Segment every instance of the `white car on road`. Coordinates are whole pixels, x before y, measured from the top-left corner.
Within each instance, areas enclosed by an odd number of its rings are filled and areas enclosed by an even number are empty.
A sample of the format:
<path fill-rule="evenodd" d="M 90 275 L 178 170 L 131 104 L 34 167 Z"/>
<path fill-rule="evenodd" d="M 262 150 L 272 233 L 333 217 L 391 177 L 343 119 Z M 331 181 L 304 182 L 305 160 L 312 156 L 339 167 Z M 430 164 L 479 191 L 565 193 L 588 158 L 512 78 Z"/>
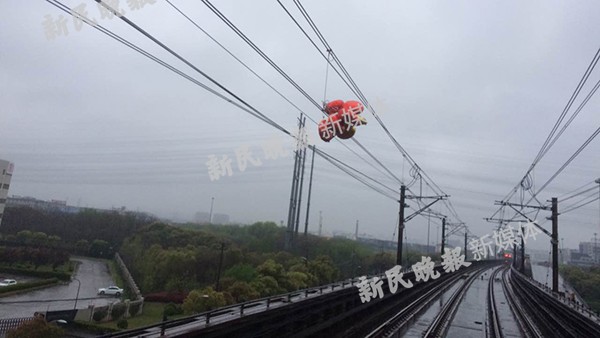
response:
<path fill-rule="evenodd" d="M 123 289 L 120 288 L 116 286 L 110 286 L 106 288 L 101 288 L 98 290 L 98 294 L 103 295 L 114 295 L 118 297 L 123 293 Z"/>
<path fill-rule="evenodd" d="M 0 282 L 0 287 L 7 286 L 16 285 L 17 283 L 17 281 L 13 279 L 5 279 Z"/>
<path fill-rule="evenodd" d="M 0 286 L 4 286 L 17 285 L 17 281 L 13 279 L 6 279 L 1 282 L 0 281 Z"/>

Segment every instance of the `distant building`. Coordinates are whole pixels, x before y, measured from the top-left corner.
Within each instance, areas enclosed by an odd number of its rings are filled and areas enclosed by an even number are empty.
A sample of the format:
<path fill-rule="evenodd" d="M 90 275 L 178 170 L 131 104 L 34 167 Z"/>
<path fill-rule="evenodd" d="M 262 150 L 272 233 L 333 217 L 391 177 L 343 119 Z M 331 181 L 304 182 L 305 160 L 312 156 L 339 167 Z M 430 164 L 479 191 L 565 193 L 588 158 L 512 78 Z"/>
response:
<path fill-rule="evenodd" d="M 30 208 L 48 211 L 57 211 L 67 213 L 78 213 L 82 208 L 67 205 L 66 201 L 56 200 L 44 201 L 31 197 L 13 196 L 7 198 L 6 206 L 9 207 L 30 207 Z"/>
<path fill-rule="evenodd" d="M 591 257 L 584 253 L 572 252 L 571 255 L 571 259 L 570 264 L 587 267 L 592 266 L 594 265 L 594 261 Z"/>
<path fill-rule="evenodd" d="M 75 214 L 85 210 L 92 210 L 103 213 L 114 213 L 122 215 L 132 215 L 141 220 L 145 220 L 149 222 L 158 219 L 155 215 L 146 212 L 126 210 L 125 206 L 108 209 L 82 207 L 67 205 L 66 201 L 53 199 L 48 201 L 37 199 L 33 197 L 16 196 L 14 195 L 6 199 L 6 207 L 27 207 L 43 211 L 56 212 Z"/>
<path fill-rule="evenodd" d="M 600 244 L 596 242 L 580 242 L 579 245 L 579 252 L 588 256 L 594 261 L 597 262 L 600 257 Z"/>
<path fill-rule="evenodd" d="M 531 249 L 526 247 L 527 254 L 530 256 L 531 261 L 535 263 L 540 262 L 548 262 L 552 259 L 551 258 L 549 251 L 545 250 L 539 250 Z M 520 250 L 520 247 L 518 247 L 517 250 Z"/>
<path fill-rule="evenodd" d="M 8 161 L 0 159 L 0 224 L 1 226 L 2 219 L 4 212 L 5 205 L 7 201 L 8 192 L 14 168 L 14 164 Z"/>

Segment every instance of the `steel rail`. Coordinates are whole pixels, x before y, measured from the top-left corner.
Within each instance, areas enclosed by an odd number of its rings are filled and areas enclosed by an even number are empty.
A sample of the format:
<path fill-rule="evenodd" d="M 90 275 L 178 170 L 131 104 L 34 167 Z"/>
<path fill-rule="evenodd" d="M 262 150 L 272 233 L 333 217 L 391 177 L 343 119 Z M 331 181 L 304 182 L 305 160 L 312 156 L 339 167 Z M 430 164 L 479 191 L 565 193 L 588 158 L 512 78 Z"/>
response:
<path fill-rule="evenodd" d="M 509 280 L 510 269 L 506 269 L 502 274 L 502 285 L 509 306 L 514 313 L 521 332 L 525 338 L 541 338 L 544 336 L 535 323 L 535 319 L 527 313 L 525 309 L 526 305 L 521 302 L 516 294 L 516 292 L 510 283 Z"/>
<path fill-rule="evenodd" d="M 451 321 L 455 314 L 463 298 L 470 286 L 477 277 L 486 270 L 490 268 L 487 266 L 474 271 L 445 304 L 440 312 L 432 322 L 428 328 L 424 333 L 423 337 L 443 337 L 445 334 Z"/>
<path fill-rule="evenodd" d="M 441 294 L 456 283 L 463 275 L 458 273 L 454 276 L 452 276 L 447 280 L 445 282 L 443 287 L 434 287 L 438 285 L 433 285 L 422 295 L 404 307 L 392 317 L 366 335 L 365 338 L 384 337 L 388 337 L 402 328 L 416 315 L 419 313 Z"/>
<path fill-rule="evenodd" d="M 488 313 L 487 314 L 487 322 L 486 329 L 487 337 L 494 338 L 502 338 L 503 334 L 500 325 L 500 320 L 497 308 L 495 296 L 494 285 L 495 279 L 499 272 L 504 268 L 501 267 L 497 267 L 490 276 L 488 285 L 487 306 Z"/>

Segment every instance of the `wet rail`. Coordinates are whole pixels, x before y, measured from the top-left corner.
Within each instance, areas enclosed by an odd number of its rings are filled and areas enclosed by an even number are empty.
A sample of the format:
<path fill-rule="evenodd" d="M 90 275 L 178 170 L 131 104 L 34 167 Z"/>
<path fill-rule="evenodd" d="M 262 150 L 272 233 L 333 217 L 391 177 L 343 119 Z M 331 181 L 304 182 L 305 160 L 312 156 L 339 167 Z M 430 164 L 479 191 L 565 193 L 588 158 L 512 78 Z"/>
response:
<path fill-rule="evenodd" d="M 425 332 L 423 336 L 428 338 L 437 337 L 444 337 L 449 326 L 465 294 L 475 279 L 479 277 L 483 272 L 489 269 L 489 267 L 482 267 L 472 272 L 466 279 L 459 289 L 454 293 L 450 299 L 444 306 L 438 315 Z"/>
<path fill-rule="evenodd" d="M 404 306 L 397 313 L 366 335 L 365 338 L 384 337 L 390 337 L 395 335 L 400 331 L 401 331 L 412 321 L 414 317 L 426 308 L 433 301 L 448 289 L 458 282 L 464 277 L 465 273 L 461 274 L 457 273 L 441 283 L 435 286 L 433 282 L 428 289 L 423 291 L 421 295 Z"/>
<path fill-rule="evenodd" d="M 536 337 L 542 337 L 542 332 L 540 331 L 535 323 L 535 318 L 529 315 L 526 309 L 529 305 L 527 302 L 519 300 L 515 290 L 510 283 L 509 275 L 512 273 L 509 268 L 502 273 L 502 285 L 509 305 L 515 315 L 519 327 L 523 336 L 527 338 Z M 533 307 L 535 307 L 534 303 Z"/>
<path fill-rule="evenodd" d="M 486 336 L 490 338 L 502 338 L 503 334 L 500 325 L 500 320 L 498 310 L 496 303 L 496 297 L 494 289 L 494 283 L 499 272 L 506 269 L 499 267 L 493 271 L 489 279 L 488 291 L 487 298 L 487 315 Z"/>

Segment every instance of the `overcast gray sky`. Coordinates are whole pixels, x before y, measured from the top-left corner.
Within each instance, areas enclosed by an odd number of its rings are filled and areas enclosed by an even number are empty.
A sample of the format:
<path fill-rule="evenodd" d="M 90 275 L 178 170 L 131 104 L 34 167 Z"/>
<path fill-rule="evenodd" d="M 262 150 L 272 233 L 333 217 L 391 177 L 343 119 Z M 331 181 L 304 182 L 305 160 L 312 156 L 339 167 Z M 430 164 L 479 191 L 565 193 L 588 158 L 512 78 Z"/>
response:
<path fill-rule="evenodd" d="M 234 221 L 286 220 L 293 166 L 291 138 L 86 25 L 77 32 L 72 19 L 45 1 L 3 0 L 0 9 L 0 157 L 16 163 L 9 194 L 67 200 L 69 204 L 104 208 L 123 206 L 177 219 L 191 219 L 196 211 L 209 211 L 211 197 L 215 197 L 215 212 L 229 214 Z M 302 3 L 396 139 L 450 197 L 460 216 L 477 235 L 490 234 L 494 226 L 482 220 L 498 208 L 493 205 L 514 187 L 530 165 L 600 44 L 599 2 L 587 1 L 310 1 Z M 119 1 L 125 15 L 287 129 L 294 131 L 298 112 L 176 12 L 163 0 L 133 11 L 126 0 Z M 213 1 L 217 7 L 318 102 L 323 100 L 326 63 L 275 1 L 227 1 Z M 398 203 L 372 191 L 318 157 L 315 163 L 310 229 L 317 229 L 319 209 L 323 212 L 324 230 L 353 232 L 356 220 L 360 220 L 360 232 L 391 240 L 397 223 Z M 322 114 L 198 1 L 173 0 L 176 5 L 316 121 Z M 543 184 L 600 125 L 600 102 L 595 96 L 534 171 L 536 186 Z M 600 177 L 600 140 L 596 139 L 539 197 L 542 201 L 568 192 Z M 403 180 L 409 180 L 407 165 L 370 113 L 364 112 L 369 124 L 358 128 L 356 137 Z M 204 83 L 208 82 L 117 18 L 102 18 L 94 0 L 65 0 L 69 8 L 84 4 L 90 18 L 178 67 Z M 600 232 L 599 207 L 597 202 L 560 217 L 560 235 L 570 248 Z M 310 142 L 394 188 L 400 187 L 336 142 L 326 143 L 319 140 L 315 125 L 309 122 Z M 206 163 L 211 155 L 232 157 L 233 176 L 210 180 Z M 327 99 L 357 99 L 330 69 Z M 428 219 L 418 216 L 407 225 L 408 241 L 426 242 Z M 263 163 L 241 172 L 236 164 L 235 150 L 247 146 Z M 277 138 L 289 149 L 286 158 L 263 159 L 262 143 Z M 48 39 L 43 24 L 47 16 L 56 21 L 63 14 L 69 34 Z M 600 78 L 599 69 L 591 75 L 582 98 Z M 539 236 L 533 247 L 547 249 L 549 241 Z M 436 241 L 437 225 L 431 224 L 431 243 Z M 352 150 L 362 153 L 353 142 L 345 141 Z M 281 1 L 292 10 L 293 1 Z M 449 213 L 438 204 L 433 209 Z"/>

